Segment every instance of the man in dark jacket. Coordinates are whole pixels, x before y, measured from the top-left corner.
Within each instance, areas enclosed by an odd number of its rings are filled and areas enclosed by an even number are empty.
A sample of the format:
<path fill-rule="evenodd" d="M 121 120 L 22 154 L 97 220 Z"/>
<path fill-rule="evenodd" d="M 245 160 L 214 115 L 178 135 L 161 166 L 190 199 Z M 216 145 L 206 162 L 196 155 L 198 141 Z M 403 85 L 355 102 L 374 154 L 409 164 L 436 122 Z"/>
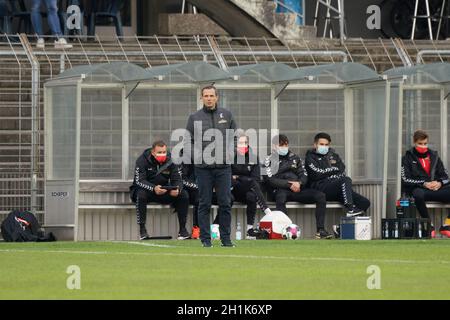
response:
<path fill-rule="evenodd" d="M 308 204 L 316 204 L 316 224 L 317 232 L 315 237 L 319 239 L 329 239 L 333 236 L 327 232 L 324 227 L 325 223 L 326 201 L 325 194 L 319 191 L 305 188 L 308 178 L 302 159 L 300 157 L 289 150 L 289 142 L 287 136 L 280 134 L 279 136 L 275 136 L 272 141 L 274 152 L 266 159 L 264 164 L 266 185 L 275 199 L 277 210 L 287 213 L 286 204 L 287 201 L 295 201 Z"/>
<path fill-rule="evenodd" d="M 257 156 L 252 153 L 247 136 L 241 135 L 238 140 L 236 150 L 235 159 L 232 165 L 232 192 L 234 199 L 247 205 L 246 211 L 247 221 L 247 239 L 255 239 L 259 236 L 259 232 L 253 228 L 256 212 L 257 203 L 265 214 L 272 212 L 268 207 L 260 187 L 260 168 Z"/>
<path fill-rule="evenodd" d="M 188 194 L 183 188 L 181 172 L 181 167 L 174 164 L 168 152 L 166 143 L 162 141 L 155 141 L 150 149 L 145 150 L 141 156 L 137 159 L 136 164 L 133 183 L 130 189 L 130 194 L 132 201 L 136 203 L 137 218 L 137 222 L 140 228 L 140 240 L 146 240 L 150 238 L 146 230 L 147 202 L 154 202 L 173 205 L 178 215 L 179 225 L 179 229 L 178 240 L 184 240 L 190 237 L 186 229 L 186 220 L 189 204 Z"/>
<path fill-rule="evenodd" d="M 338 201 L 345 206 L 349 217 L 362 214 L 370 207 L 370 201 L 366 198 L 352 190 L 352 180 L 345 174 L 345 166 L 338 154 L 330 147 L 331 137 L 327 133 L 321 132 L 316 135 L 314 139 L 314 149 L 308 150 L 305 158 L 306 166 L 308 173 L 310 186 L 325 193 L 327 201 Z"/>
<path fill-rule="evenodd" d="M 422 130 L 417 130 L 413 136 L 414 147 L 407 151 L 402 160 L 401 174 L 403 191 L 409 195 L 413 195 L 418 212 L 422 218 L 430 218 L 426 205 L 426 201 L 433 201 L 445 203 L 450 203 L 450 182 L 448 174 L 437 152 L 428 148 L 428 134 Z M 450 236 L 450 212 L 447 218 L 440 230 L 441 234 L 448 237 Z M 431 234 L 434 236 L 434 226 Z"/>
<path fill-rule="evenodd" d="M 193 160 L 195 167 L 195 174 L 199 190 L 199 204 L 198 215 L 200 230 L 200 239 L 204 247 L 211 247 L 210 220 L 209 212 L 211 208 L 213 189 L 217 192 L 219 224 L 222 246 L 227 247 L 235 247 L 230 239 L 231 227 L 231 163 L 233 159 L 230 154 L 234 151 L 234 132 L 237 127 L 230 111 L 217 106 L 218 96 L 216 88 L 212 86 L 208 86 L 201 89 L 203 108 L 190 115 L 187 124 L 187 135 L 185 139 L 184 151 L 187 158 Z"/>

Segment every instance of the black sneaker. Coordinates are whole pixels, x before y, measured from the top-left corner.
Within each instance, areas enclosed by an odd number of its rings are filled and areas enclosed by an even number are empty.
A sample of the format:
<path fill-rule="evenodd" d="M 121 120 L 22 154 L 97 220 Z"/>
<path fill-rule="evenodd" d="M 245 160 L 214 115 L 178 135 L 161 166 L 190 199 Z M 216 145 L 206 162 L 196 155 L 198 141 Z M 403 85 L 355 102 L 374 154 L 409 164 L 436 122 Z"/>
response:
<path fill-rule="evenodd" d="M 202 246 L 204 247 L 209 247 L 207 248 L 212 247 L 213 247 L 212 243 L 210 242 L 212 241 L 206 240 L 204 241 L 202 241 Z"/>
<path fill-rule="evenodd" d="M 183 240 L 190 239 L 191 237 L 187 230 L 186 229 L 182 229 L 178 234 L 178 235 L 177 239 L 179 240 Z"/>
<path fill-rule="evenodd" d="M 351 208 L 347 210 L 346 216 L 348 217 L 352 217 L 357 216 L 365 213 L 364 212 L 364 211 L 354 206 L 352 207 Z"/>
<path fill-rule="evenodd" d="M 260 231 L 257 229 L 252 228 L 247 231 L 246 239 L 250 240 L 254 240 L 258 238 L 260 235 Z"/>
<path fill-rule="evenodd" d="M 226 241 L 222 241 L 222 242 L 221 246 L 224 247 L 236 247 L 235 243 L 234 245 L 230 240 Z"/>
<path fill-rule="evenodd" d="M 318 239 L 329 239 L 333 238 L 333 235 L 332 235 L 325 230 L 323 229 L 320 230 L 315 234 L 315 238 Z"/>
<path fill-rule="evenodd" d="M 140 228 L 140 240 L 149 240 L 150 238 L 150 236 L 149 236 L 145 227 L 145 225 L 141 225 Z"/>
<path fill-rule="evenodd" d="M 332 227 L 335 238 L 340 238 L 340 225 L 333 225 L 333 227 Z"/>

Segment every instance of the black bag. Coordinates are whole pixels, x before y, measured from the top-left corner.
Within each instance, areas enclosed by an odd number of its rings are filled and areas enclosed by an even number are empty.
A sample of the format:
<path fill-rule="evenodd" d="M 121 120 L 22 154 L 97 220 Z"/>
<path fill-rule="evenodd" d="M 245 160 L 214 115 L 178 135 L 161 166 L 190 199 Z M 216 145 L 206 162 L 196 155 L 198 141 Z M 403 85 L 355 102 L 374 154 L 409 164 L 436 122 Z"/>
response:
<path fill-rule="evenodd" d="M 1 223 L 1 232 L 3 237 L 6 242 L 26 242 L 31 241 L 38 242 L 57 241 L 52 232 L 45 234 L 38 221 L 32 213 L 28 211 L 20 211 L 16 210 L 9 213 L 5 220 Z"/>

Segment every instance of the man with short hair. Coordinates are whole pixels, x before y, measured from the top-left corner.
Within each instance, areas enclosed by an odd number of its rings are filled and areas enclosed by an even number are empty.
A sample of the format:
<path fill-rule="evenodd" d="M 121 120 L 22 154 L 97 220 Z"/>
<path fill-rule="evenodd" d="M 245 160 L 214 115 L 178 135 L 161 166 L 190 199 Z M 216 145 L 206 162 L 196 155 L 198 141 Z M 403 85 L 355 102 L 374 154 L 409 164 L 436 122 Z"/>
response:
<path fill-rule="evenodd" d="M 173 205 L 178 215 L 179 225 L 178 240 L 188 239 L 190 236 L 186 229 L 186 221 L 189 205 L 189 200 L 187 192 L 183 190 L 183 186 L 180 166 L 174 164 L 168 151 L 166 143 L 160 140 L 153 142 L 151 149 L 146 149 L 136 161 L 133 184 L 130 187 L 130 196 L 132 200 L 136 205 L 137 220 L 140 230 L 140 240 L 146 240 L 150 239 L 146 229 L 147 203 L 154 202 Z"/>
<path fill-rule="evenodd" d="M 210 229 L 210 210 L 212 202 L 213 188 L 216 192 L 218 204 L 219 230 L 223 247 L 235 247 L 230 238 L 231 228 L 231 156 L 234 146 L 234 133 L 236 126 L 232 113 L 227 109 L 218 107 L 217 103 L 219 98 L 215 86 L 207 86 L 201 89 L 203 108 L 189 116 L 187 124 L 187 136 L 185 140 L 184 150 L 194 162 L 195 174 L 199 191 L 199 199 L 198 218 L 200 230 L 200 237 L 203 247 L 212 247 Z M 202 141 L 194 141 L 200 137 Z"/>
<path fill-rule="evenodd" d="M 316 204 L 316 212 L 315 210 L 317 232 L 315 235 L 316 239 L 329 239 L 333 237 L 325 229 L 326 199 L 324 193 L 316 190 L 305 188 L 308 178 L 302 159 L 297 155 L 289 150 L 289 141 L 286 135 L 281 134 L 272 138 L 272 148 L 274 152 L 266 158 L 264 165 L 265 173 L 265 180 L 269 190 L 275 199 L 276 205 L 276 210 L 287 213 L 286 201 L 294 201 L 309 204 Z"/>
<path fill-rule="evenodd" d="M 404 192 L 414 197 L 416 207 L 419 213 L 422 218 L 430 218 L 426 205 L 426 201 L 435 201 L 445 203 L 450 203 L 450 183 L 448 174 L 437 152 L 428 148 L 428 144 L 429 136 L 424 130 L 417 130 L 413 136 L 413 140 L 414 146 L 406 152 L 402 159 L 402 166 L 401 170 L 402 186 Z M 446 220 L 440 230 L 440 232 L 443 236 L 450 237 L 450 211 Z M 432 237 L 434 237 L 434 227 L 432 227 Z"/>
<path fill-rule="evenodd" d="M 322 132 L 314 136 L 314 148 L 307 151 L 305 160 L 309 178 L 310 186 L 325 193 L 327 201 L 337 201 L 341 203 L 345 206 L 348 217 L 355 216 L 362 214 L 370 207 L 370 201 L 361 195 L 352 190 L 352 179 L 345 174 L 345 165 L 337 153 L 330 146 L 331 142 L 331 138 L 329 134 Z"/>

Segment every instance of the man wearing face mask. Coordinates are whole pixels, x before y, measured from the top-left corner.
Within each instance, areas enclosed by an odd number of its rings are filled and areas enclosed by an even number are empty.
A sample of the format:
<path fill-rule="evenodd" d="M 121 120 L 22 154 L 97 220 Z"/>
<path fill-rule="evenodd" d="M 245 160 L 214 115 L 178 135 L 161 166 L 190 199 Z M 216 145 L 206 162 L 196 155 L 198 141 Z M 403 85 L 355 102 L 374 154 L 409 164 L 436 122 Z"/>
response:
<path fill-rule="evenodd" d="M 426 205 L 426 201 L 433 201 L 445 203 L 450 203 L 450 183 L 447 171 L 444 166 L 437 152 L 428 148 L 428 134 L 422 130 L 417 130 L 413 136 L 414 147 L 407 151 L 402 160 L 401 176 L 402 180 L 402 187 L 404 192 L 414 197 L 415 204 L 422 218 L 430 218 Z M 450 212 L 444 224 L 440 229 L 440 232 L 443 236 L 450 237 Z M 432 237 L 434 237 L 434 226 L 432 229 Z"/>
<path fill-rule="evenodd" d="M 246 211 L 247 221 L 247 239 L 256 239 L 260 233 L 253 228 L 256 212 L 257 203 L 265 214 L 272 212 L 268 207 L 260 187 L 260 168 L 257 156 L 253 154 L 249 146 L 248 136 L 241 135 L 238 140 L 235 157 L 232 167 L 232 184 L 233 188 L 232 193 L 236 200 L 247 205 Z"/>
<path fill-rule="evenodd" d="M 150 149 L 145 150 L 141 156 L 136 161 L 134 177 L 133 183 L 130 187 L 130 196 L 132 200 L 136 205 L 137 220 L 140 230 L 140 240 L 147 240 L 150 238 L 146 229 L 147 203 L 154 202 L 173 205 L 178 215 L 179 225 L 179 229 L 178 240 L 188 239 L 190 236 L 186 229 L 186 222 L 189 204 L 189 200 L 187 192 L 183 188 L 181 167 L 173 163 L 170 154 L 167 150 L 167 146 L 165 142 L 161 141 L 155 141 Z"/>
<path fill-rule="evenodd" d="M 345 174 L 345 166 L 338 154 L 330 147 L 331 139 L 329 134 L 322 132 L 314 136 L 314 148 L 307 151 L 305 160 L 309 178 L 310 186 L 325 193 L 327 201 L 337 201 L 343 204 L 346 209 L 348 217 L 355 216 L 362 214 L 370 207 L 370 201 L 366 198 L 352 190 L 352 180 Z"/>
<path fill-rule="evenodd" d="M 276 205 L 276 210 L 287 213 L 286 201 L 294 201 L 307 204 L 316 204 L 316 212 L 315 210 L 317 232 L 315 235 L 316 239 L 329 239 L 333 237 L 325 229 L 326 198 L 324 193 L 313 189 L 305 189 L 308 179 L 307 173 L 301 158 L 289 150 L 289 142 L 286 135 L 281 134 L 272 138 L 272 143 L 274 152 L 264 160 L 265 180 L 266 184 L 269 190 L 275 199 Z"/>

